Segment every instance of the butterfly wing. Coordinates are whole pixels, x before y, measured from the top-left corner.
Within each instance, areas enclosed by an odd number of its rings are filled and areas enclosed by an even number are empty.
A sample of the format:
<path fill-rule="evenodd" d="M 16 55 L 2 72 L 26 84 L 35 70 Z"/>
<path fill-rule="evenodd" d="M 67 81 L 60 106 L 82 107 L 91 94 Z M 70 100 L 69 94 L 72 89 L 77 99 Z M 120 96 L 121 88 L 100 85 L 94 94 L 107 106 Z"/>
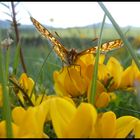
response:
<path fill-rule="evenodd" d="M 66 55 L 68 54 L 68 50 L 53 36 L 44 26 L 35 19 L 32 17 L 30 17 L 30 18 L 34 25 L 41 34 L 42 36 L 50 40 L 51 43 L 53 44 L 54 50 L 61 59 L 63 61 L 67 63 L 66 57 L 67 59 Z"/>
<path fill-rule="evenodd" d="M 100 53 L 102 53 L 103 54 L 108 52 L 109 51 L 120 48 L 121 46 L 122 48 L 123 43 L 121 39 L 116 39 L 116 40 L 108 42 L 105 43 L 101 45 L 100 49 Z M 95 54 L 97 52 L 98 46 L 94 46 L 96 47 L 92 47 L 83 51 L 81 51 L 81 52 L 77 54 L 79 56 L 92 53 L 93 54 Z"/>

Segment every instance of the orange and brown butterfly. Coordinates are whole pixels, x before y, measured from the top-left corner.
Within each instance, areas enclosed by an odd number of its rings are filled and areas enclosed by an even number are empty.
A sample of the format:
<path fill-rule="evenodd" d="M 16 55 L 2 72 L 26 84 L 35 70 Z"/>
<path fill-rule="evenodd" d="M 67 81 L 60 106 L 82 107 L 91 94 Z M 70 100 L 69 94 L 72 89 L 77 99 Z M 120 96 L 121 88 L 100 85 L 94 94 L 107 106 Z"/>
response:
<path fill-rule="evenodd" d="M 67 50 L 53 35 L 40 23 L 35 19 L 32 17 L 30 17 L 30 18 L 34 25 L 41 34 L 41 35 L 50 40 L 54 48 L 54 50 L 56 53 L 67 66 L 74 65 L 75 65 L 75 63 L 80 56 L 91 53 L 96 53 L 98 46 L 95 46 L 87 49 L 78 53 L 74 48 L 70 50 Z M 117 39 L 109 42 L 107 42 L 101 45 L 100 50 L 101 53 L 105 53 L 111 50 L 116 49 L 122 47 L 123 43 L 121 39 Z"/>

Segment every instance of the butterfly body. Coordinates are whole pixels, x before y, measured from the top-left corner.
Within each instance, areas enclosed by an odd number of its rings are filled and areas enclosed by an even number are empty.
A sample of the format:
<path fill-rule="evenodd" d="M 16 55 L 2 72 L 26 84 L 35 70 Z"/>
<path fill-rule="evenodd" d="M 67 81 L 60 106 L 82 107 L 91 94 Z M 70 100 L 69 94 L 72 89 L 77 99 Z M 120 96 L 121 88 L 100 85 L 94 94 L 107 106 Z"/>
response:
<path fill-rule="evenodd" d="M 67 56 L 66 60 L 67 58 L 67 63 L 68 65 L 72 65 L 75 64 L 75 63 L 77 59 L 77 54 L 78 54 L 76 50 L 74 48 L 69 51 L 68 52 Z"/>
<path fill-rule="evenodd" d="M 35 19 L 32 17 L 30 17 L 32 22 L 33 22 L 34 25 L 41 34 L 44 37 L 48 39 L 52 43 L 54 51 L 67 66 L 74 65 L 79 57 L 86 54 L 91 54 L 89 53 L 95 54 L 98 48 L 98 46 L 95 46 L 87 49 L 78 53 L 74 48 L 70 50 L 67 50 L 53 35 L 40 23 Z M 123 44 L 122 40 L 118 39 L 116 39 L 116 40 L 105 43 L 101 45 L 100 50 L 101 53 L 105 53 L 111 50 L 118 48 L 120 48 Z"/>

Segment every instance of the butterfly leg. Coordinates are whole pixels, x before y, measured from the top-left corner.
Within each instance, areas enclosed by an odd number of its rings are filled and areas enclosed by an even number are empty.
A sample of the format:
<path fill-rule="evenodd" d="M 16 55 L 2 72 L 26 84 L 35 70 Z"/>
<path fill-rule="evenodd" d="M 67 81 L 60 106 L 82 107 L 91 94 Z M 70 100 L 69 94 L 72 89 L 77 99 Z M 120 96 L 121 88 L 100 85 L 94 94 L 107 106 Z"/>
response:
<path fill-rule="evenodd" d="M 70 66 L 67 67 L 68 74 L 72 82 L 72 77 L 71 79 L 69 68 Z"/>
<path fill-rule="evenodd" d="M 72 80 L 72 79 L 70 75 L 69 66 L 67 66 L 67 68 L 68 74 L 71 80 Z M 64 71 L 64 67 L 63 62 L 62 60 L 62 71 L 61 69 L 60 74 Z"/>
<path fill-rule="evenodd" d="M 61 63 L 62 61 L 62 68 L 60 72 L 60 75 L 64 70 L 64 61 L 62 59 Z"/>
<path fill-rule="evenodd" d="M 81 73 L 81 66 L 78 64 L 73 64 L 73 65 L 75 69 L 75 65 L 76 66 L 80 67 L 80 76 L 82 76 Z"/>

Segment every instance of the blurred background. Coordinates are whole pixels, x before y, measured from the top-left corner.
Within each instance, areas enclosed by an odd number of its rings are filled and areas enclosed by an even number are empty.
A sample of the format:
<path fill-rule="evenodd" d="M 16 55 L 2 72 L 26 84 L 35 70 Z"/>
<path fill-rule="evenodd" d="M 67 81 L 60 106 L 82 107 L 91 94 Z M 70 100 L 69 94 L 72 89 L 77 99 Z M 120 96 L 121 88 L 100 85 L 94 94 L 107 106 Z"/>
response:
<path fill-rule="evenodd" d="M 90 47 L 96 46 L 98 41 L 96 40 L 99 36 L 101 24 L 103 19 L 104 13 L 100 7 L 97 2 L 14 2 L 15 18 L 17 22 L 19 35 L 20 44 L 23 52 L 24 59 L 26 66 L 28 74 L 34 79 L 39 71 L 45 59 L 48 55 L 52 47 L 48 40 L 42 37 L 37 31 L 33 25 L 30 19 L 30 15 L 32 16 L 42 24 L 68 49 L 75 48 L 79 51 L 86 49 Z M 139 56 L 140 40 L 140 21 L 139 17 L 140 9 L 140 2 L 103 2 L 109 11 L 121 28 L 123 32 L 132 45 L 138 56 Z M 0 41 L 2 42 L 5 38 L 9 37 L 15 40 L 15 34 L 13 28 L 13 21 L 12 19 L 13 15 L 11 6 L 11 2 L 0 2 Z M 52 52 L 49 56 L 41 74 L 39 82 L 47 87 L 49 90 L 53 90 L 53 74 L 54 70 L 59 70 L 62 68 L 62 64 L 60 60 L 56 54 L 52 50 Z M 125 68 L 131 64 L 131 58 L 125 46 L 117 50 L 107 53 L 106 58 L 106 62 L 111 55 L 117 58 L 123 66 Z M 120 38 L 110 21 L 107 17 L 103 32 L 103 42 L 105 42 Z M 13 57 L 15 53 L 16 42 L 14 41 L 11 48 L 11 67 L 13 62 Z M 22 71 L 21 65 L 19 65 L 18 74 L 20 75 Z"/>

